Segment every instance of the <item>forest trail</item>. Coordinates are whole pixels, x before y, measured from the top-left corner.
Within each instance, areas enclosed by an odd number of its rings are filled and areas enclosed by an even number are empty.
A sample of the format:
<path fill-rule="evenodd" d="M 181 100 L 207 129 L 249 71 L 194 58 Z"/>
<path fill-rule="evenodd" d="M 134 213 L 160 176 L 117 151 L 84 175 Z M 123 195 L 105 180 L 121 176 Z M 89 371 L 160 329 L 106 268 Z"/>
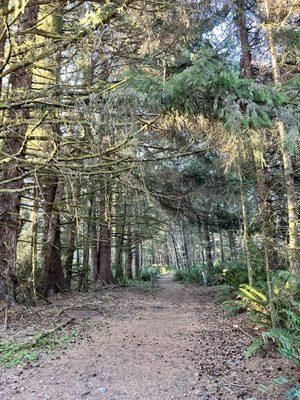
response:
<path fill-rule="evenodd" d="M 251 340 L 248 335 L 239 328 L 240 318 L 225 319 L 221 307 L 211 304 L 217 289 L 175 283 L 168 276 L 159 279 L 159 287 L 154 289 L 128 288 L 108 289 L 103 296 L 116 312 L 102 314 L 86 309 L 86 320 L 82 309 L 70 308 L 65 311 L 66 316 L 75 316 L 77 329 L 82 332 L 74 344 L 70 344 L 64 351 L 56 350 L 54 354 L 42 356 L 37 365 L 2 372 L 0 379 L 0 400 L 36 400 L 40 399 L 57 400 L 173 400 L 187 399 L 216 400 L 255 399 L 272 400 L 285 398 L 271 386 L 263 394 L 260 390 L 265 381 L 269 384 L 275 378 L 285 373 L 285 366 L 277 359 L 256 357 L 250 360 L 244 359 L 241 354 Z"/>

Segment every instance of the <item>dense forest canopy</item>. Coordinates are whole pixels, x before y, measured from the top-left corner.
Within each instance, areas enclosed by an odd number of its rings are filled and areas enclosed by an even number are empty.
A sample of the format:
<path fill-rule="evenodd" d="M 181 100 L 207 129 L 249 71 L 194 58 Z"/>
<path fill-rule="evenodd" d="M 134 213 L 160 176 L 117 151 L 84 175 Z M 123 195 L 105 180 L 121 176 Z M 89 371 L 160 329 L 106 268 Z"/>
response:
<path fill-rule="evenodd" d="M 87 289 L 96 282 L 106 284 L 139 279 L 144 270 L 153 265 L 173 269 L 179 275 L 199 273 L 206 285 L 223 283 L 232 276 L 236 286 L 243 283 L 267 293 L 271 326 L 283 323 L 278 311 L 276 278 L 289 282 L 292 313 L 297 311 L 295 287 L 300 269 L 299 184 L 299 39 L 297 2 L 290 0 L 176 0 L 170 1 L 118 0 L 70 1 L 26 0 L 1 0 L 0 6 L 0 298 L 10 303 L 25 301 L 32 304 L 39 298 L 46 298 L 54 292 Z"/>

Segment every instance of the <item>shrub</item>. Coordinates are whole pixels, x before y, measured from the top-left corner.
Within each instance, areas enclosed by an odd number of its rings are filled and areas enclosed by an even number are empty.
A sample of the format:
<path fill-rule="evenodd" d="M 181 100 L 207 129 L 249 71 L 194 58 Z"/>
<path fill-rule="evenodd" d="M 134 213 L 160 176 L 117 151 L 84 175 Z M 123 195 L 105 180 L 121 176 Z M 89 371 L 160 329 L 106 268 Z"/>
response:
<path fill-rule="evenodd" d="M 224 263 L 218 261 L 214 263 L 212 281 L 214 285 L 222 285 L 226 284 L 238 289 L 239 285 L 248 283 L 248 272 L 246 264 L 243 260 L 237 260 L 235 261 L 231 261 Z M 258 264 L 252 265 L 254 277 L 254 282 L 261 282 L 265 281 L 265 275 L 263 267 L 260 263 L 256 263 Z"/>
<path fill-rule="evenodd" d="M 157 277 L 160 272 L 160 268 L 156 266 L 152 266 L 142 269 L 140 279 L 144 281 L 150 281 L 152 282 L 155 277 Z"/>
<path fill-rule="evenodd" d="M 274 343 L 281 354 L 289 359 L 296 364 L 300 366 L 300 319 L 299 312 L 300 308 L 299 293 L 300 277 L 287 271 L 278 271 L 273 275 L 274 299 L 274 305 L 276 310 L 277 322 L 276 328 L 271 327 L 271 323 L 269 301 L 266 288 L 260 291 L 248 285 L 241 286 L 240 291 L 240 296 L 242 301 L 255 318 L 256 322 L 267 329 L 262 335 L 261 339 L 257 339 L 254 347 L 254 342 L 246 352 L 246 355 L 250 356 L 265 344 L 270 341 Z"/>
<path fill-rule="evenodd" d="M 192 268 L 178 270 L 173 273 L 173 279 L 176 281 L 182 281 L 190 283 L 198 283 L 203 284 L 203 277 L 204 267 L 201 265 L 195 265 L 191 267 Z"/>

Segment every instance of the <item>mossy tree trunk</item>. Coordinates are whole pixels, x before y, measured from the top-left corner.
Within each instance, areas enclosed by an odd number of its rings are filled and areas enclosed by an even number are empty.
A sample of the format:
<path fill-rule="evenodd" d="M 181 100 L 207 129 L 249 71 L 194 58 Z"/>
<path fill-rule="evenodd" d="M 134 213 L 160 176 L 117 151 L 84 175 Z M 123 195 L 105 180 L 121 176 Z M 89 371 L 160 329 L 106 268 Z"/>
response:
<path fill-rule="evenodd" d="M 17 285 L 16 268 L 17 244 L 21 224 L 20 215 L 21 194 L 23 189 L 23 170 L 21 163 L 26 147 L 26 134 L 28 127 L 26 122 L 13 132 L 9 131 L 4 140 L 1 150 L 6 155 L 6 159 L 2 161 L 0 176 L 1 186 L 0 199 L 0 299 L 6 299 L 10 302 L 15 302 L 16 298 L 16 289 Z M 10 76 L 11 94 L 17 101 L 31 89 L 32 77 L 31 69 L 28 67 L 22 67 L 15 70 Z M 29 1 L 27 4 L 23 13 L 19 18 L 19 24 L 18 28 L 19 32 L 28 31 L 34 27 L 37 21 L 38 11 L 38 7 L 34 1 Z M 19 111 L 12 111 L 8 117 L 14 120 L 19 119 L 23 121 L 28 121 L 30 117 L 29 108 L 24 108 Z M 18 34 L 16 41 L 16 48 L 22 48 L 24 52 L 28 42 L 32 35 Z M 3 30 L 3 19 L 1 19 L 1 27 L 3 36 L 1 36 L 0 52 L 4 53 L 5 39 L 6 35 Z M 3 5 L 5 9 L 6 2 Z"/>

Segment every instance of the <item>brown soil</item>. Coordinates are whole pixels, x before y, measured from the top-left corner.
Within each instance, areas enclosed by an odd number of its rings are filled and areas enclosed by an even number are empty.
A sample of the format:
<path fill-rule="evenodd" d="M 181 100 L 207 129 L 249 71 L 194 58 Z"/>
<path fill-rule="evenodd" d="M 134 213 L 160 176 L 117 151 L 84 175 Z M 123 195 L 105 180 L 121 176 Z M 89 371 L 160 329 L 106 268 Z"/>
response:
<path fill-rule="evenodd" d="M 11 318 L 9 336 L 28 340 L 38 331 L 51 328 L 73 316 L 75 321 L 66 330 L 76 329 L 80 334 L 74 343 L 69 344 L 66 349 L 60 349 L 42 355 L 38 362 L 8 370 L 0 369 L 0 400 L 36 400 L 40 399 L 57 400 L 169 400 L 189 399 L 232 400 L 238 399 L 283 400 L 285 388 L 271 385 L 275 378 L 288 375 L 296 375 L 296 371 L 284 360 L 276 356 L 262 355 L 247 360 L 241 355 L 251 341 L 249 330 L 245 331 L 244 317 L 225 319 L 222 309 L 212 303 L 217 289 L 175 283 L 167 277 L 160 279 L 159 288 L 141 287 L 104 289 L 94 293 L 58 297 L 51 306 L 39 306 L 34 309 L 17 308 Z"/>

